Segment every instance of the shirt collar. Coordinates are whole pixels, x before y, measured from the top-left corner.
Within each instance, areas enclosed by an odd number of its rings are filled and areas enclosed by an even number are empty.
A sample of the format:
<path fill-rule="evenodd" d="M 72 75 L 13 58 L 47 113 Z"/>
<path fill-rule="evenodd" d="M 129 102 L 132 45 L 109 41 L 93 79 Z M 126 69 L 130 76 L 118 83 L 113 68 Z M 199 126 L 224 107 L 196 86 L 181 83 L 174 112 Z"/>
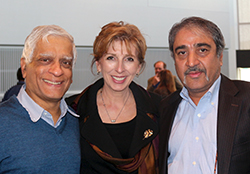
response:
<path fill-rule="evenodd" d="M 28 112 L 30 117 L 33 122 L 37 122 L 41 117 L 43 113 L 45 110 L 41 107 L 26 93 L 25 88 L 26 90 L 26 85 L 23 85 L 20 90 L 19 94 L 18 94 L 17 98 L 21 104 L 27 111 Z M 73 116 L 78 117 L 80 116 L 78 115 L 69 109 L 68 106 L 63 98 L 60 102 L 61 116 L 59 117 L 66 116 L 64 115 L 68 112 L 67 111 L 71 113 Z"/>
<path fill-rule="evenodd" d="M 221 75 L 220 75 L 209 89 L 204 95 L 203 97 L 207 95 L 211 95 L 212 96 L 211 98 L 212 100 L 215 96 L 216 98 L 216 93 L 218 93 L 221 81 Z M 181 97 L 185 100 L 189 101 L 191 100 L 189 96 L 187 88 L 184 87 L 186 86 L 184 86 L 180 94 Z"/>

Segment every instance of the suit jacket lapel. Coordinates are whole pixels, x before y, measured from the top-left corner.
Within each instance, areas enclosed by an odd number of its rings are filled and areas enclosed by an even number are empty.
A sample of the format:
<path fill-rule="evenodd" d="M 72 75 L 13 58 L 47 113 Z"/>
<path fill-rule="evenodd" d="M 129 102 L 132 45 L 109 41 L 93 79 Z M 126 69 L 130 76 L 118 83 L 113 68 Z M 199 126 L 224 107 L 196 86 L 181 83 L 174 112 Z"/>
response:
<path fill-rule="evenodd" d="M 141 149 L 149 143 L 158 135 L 159 131 L 158 124 L 157 126 L 156 120 L 151 119 L 147 114 L 152 115 L 156 117 L 157 112 L 157 108 L 154 107 L 155 103 L 152 103 L 152 97 L 150 100 L 149 94 L 145 92 L 146 91 L 133 82 L 130 85 L 130 89 L 132 90 L 135 100 L 137 108 L 137 113 L 136 122 L 135 133 L 134 135 L 131 143 L 129 155 L 133 156 Z M 148 137 L 143 136 L 147 131 L 151 131 L 154 133 Z"/>
<path fill-rule="evenodd" d="M 86 90 L 82 96 L 82 97 L 78 104 L 79 110 L 83 112 L 79 113 L 81 116 L 80 121 L 80 125 L 81 129 L 80 132 L 82 137 L 83 137 L 89 142 L 93 144 L 98 146 L 98 148 L 104 151 L 114 157 L 122 158 L 121 157 L 121 155 L 116 146 L 114 142 L 108 132 L 101 120 L 101 119 L 98 114 L 98 110 L 96 102 L 96 98 L 97 92 L 103 85 L 103 79 L 100 79 L 94 83 L 91 87 Z"/>
<path fill-rule="evenodd" d="M 158 134 L 159 129 L 157 124 L 147 115 L 143 112 L 139 111 L 136 120 L 136 125 L 134 134 L 132 142 L 130 148 L 129 156 L 135 156 L 136 153 L 141 149 L 152 141 Z M 148 132 L 152 132 L 152 134 L 148 136 L 146 135 L 148 134 L 143 134 Z"/>
<path fill-rule="evenodd" d="M 159 148 L 160 150 L 159 154 L 160 164 L 160 171 L 163 171 L 160 173 L 167 173 L 168 169 L 166 168 L 168 167 L 167 162 L 167 158 L 169 155 L 168 150 L 168 146 L 169 138 L 171 131 L 172 127 L 176 112 L 180 103 L 182 99 L 179 94 L 180 94 L 180 91 L 174 93 L 166 99 L 161 102 L 160 107 L 160 132 L 159 136 L 160 140 Z M 166 103 L 169 103 L 169 105 L 166 105 Z"/>
<path fill-rule="evenodd" d="M 98 148 L 104 151 L 114 157 L 121 158 L 121 155 L 117 148 L 115 144 L 104 125 L 101 121 L 99 116 L 93 112 L 93 113 L 89 114 L 91 115 L 84 124 L 84 126 L 82 126 L 81 132 L 81 136 L 82 136 L 88 141 L 93 144 L 98 146 Z"/>
<path fill-rule="evenodd" d="M 238 119 L 240 114 L 241 106 L 241 100 L 240 100 L 234 96 L 239 92 L 236 86 L 229 79 L 222 75 L 221 85 L 219 93 L 218 115 L 217 126 L 217 139 L 218 161 L 218 173 L 221 174 L 225 174 L 229 173 L 229 169 L 232 152 L 235 133 Z"/>

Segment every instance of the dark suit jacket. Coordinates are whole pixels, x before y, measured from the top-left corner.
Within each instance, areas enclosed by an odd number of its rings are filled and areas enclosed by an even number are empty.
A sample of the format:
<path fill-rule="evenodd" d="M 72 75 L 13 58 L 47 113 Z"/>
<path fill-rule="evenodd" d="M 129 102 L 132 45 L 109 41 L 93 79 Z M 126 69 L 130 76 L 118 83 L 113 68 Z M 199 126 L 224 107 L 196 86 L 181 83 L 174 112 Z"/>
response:
<path fill-rule="evenodd" d="M 221 84 L 219 92 L 219 96 L 217 126 L 217 139 L 218 161 L 218 174 L 245 174 L 250 173 L 250 83 L 241 81 L 231 80 L 221 74 Z M 168 142 L 171 130 L 171 129 L 178 106 L 182 99 L 179 95 L 180 91 L 177 91 L 161 102 L 160 107 L 160 132 L 159 136 L 160 140 L 159 151 L 159 162 L 160 174 L 166 174 L 168 169 L 167 159 L 169 155 L 168 148 Z"/>
<path fill-rule="evenodd" d="M 108 174 L 119 173 L 128 173 L 123 171 L 119 170 L 112 164 L 106 161 L 99 156 L 93 149 L 90 145 L 89 142 L 95 145 L 105 152 L 116 158 L 122 158 L 120 153 L 113 140 L 102 122 L 98 113 L 98 110 L 96 102 L 96 96 L 97 92 L 103 85 L 103 79 L 101 79 L 86 89 L 84 93 L 80 99 L 78 103 L 77 111 L 80 116 L 80 123 L 81 145 L 81 155 L 82 159 L 81 166 L 81 173 L 87 173 L 91 174 L 100 173 Z M 148 113 L 158 116 L 158 108 L 160 100 L 160 97 L 154 94 L 149 94 L 141 87 L 133 82 L 132 81 L 130 88 L 134 95 L 137 107 L 136 125 L 135 130 L 130 149 L 129 156 L 133 157 L 141 149 L 148 144 L 152 142 L 158 134 L 159 129 L 157 123 L 150 118 L 147 114 Z M 154 131 L 154 133 L 151 137 L 144 139 L 144 131 L 150 129 Z M 67 102 L 72 102 L 71 98 L 68 99 Z M 158 155 L 158 148 L 156 153 Z M 132 173 L 138 173 L 136 171 Z"/>

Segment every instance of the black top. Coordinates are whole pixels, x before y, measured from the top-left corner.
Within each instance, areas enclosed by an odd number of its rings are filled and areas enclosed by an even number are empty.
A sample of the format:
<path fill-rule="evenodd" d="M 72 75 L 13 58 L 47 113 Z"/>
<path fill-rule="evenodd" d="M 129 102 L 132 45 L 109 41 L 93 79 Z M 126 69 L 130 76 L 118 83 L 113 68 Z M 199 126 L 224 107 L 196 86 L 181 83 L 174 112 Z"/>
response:
<path fill-rule="evenodd" d="M 122 158 L 127 159 L 125 158 L 130 158 L 133 156 L 129 156 L 129 151 L 132 140 L 134 133 L 136 123 L 136 119 L 134 118 L 128 122 L 115 124 L 110 124 L 106 123 L 104 124 L 111 137 L 116 145 L 121 154 Z"/>

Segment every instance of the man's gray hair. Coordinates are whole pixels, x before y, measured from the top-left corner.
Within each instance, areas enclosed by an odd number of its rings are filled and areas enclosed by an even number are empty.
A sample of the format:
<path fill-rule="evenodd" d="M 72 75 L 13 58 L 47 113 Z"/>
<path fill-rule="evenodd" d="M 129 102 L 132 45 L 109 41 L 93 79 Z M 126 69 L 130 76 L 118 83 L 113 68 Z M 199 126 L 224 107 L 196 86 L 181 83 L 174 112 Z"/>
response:
<path fill-rule="evenodd" d="M 77 57 L 77 53 L 74 42 L 74 39 L 67 31 L 60 27 L 56 25 L 41 25 L 43 26 L 39 26 L 35 27 L 32 31 L 27 37 L 25 41 L 24 47 L 22 55 L 22 58 L 25 58 L 25 61 L 27 64 L 31 62 L 33 57 L 33 53 L 37 44 L 37 42 L 41 40 L 41 39 L 47 41 L 48 43 L 48 36 L 52 35 L 53 36 L 59 36 L 67 38 L 72 42 L 73 52 L 73 67 L 74 67 Z"/>

